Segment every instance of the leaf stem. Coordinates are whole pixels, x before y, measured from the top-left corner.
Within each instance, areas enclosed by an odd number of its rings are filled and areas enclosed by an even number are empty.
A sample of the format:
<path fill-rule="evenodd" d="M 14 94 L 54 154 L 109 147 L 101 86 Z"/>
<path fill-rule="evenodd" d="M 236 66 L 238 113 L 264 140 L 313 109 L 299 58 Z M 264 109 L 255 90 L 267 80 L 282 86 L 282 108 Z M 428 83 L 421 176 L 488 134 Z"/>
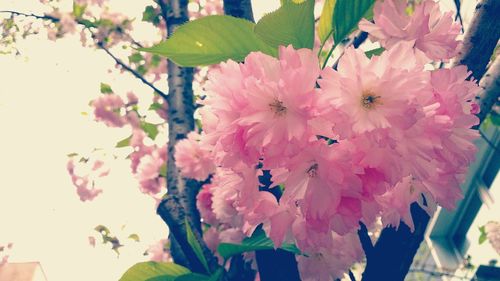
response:
<path fill-rule="evenodd" d="M 317 54 L 318 58 L 319 58 L 324 47 L 326 43 L 326 42 L 333 33 L 333 28 L 328 34 L 326 39 L 321 43 L 320 48 Z"/>
<path fill-rule="evenodd" d="M 328 61 L 337 45 L 335 42 L 334 44 L 327 55 L 328 56 L 324 59 L 326 60 L 324 61 L 322 66 L 321 69 L 324 69 L 326 66 Z"/>

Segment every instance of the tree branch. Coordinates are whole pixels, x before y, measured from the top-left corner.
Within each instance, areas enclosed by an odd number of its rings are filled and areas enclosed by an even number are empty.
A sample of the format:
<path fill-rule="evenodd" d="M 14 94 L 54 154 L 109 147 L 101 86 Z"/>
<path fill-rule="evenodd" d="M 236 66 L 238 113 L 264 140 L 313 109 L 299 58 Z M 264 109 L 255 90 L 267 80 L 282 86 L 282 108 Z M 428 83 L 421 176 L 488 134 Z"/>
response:
<path fill-rule="evenodd" d="M 465 35 L 463 43 L 459 53 L 455 59 L 453 65 L 466 65 L 471 72 L 472 70 L 472 76 L 479 81 L 486 71 L 487 65 L 500 37 L 500 20 L 498 20 L 498 15 L 500 15 L 500 1 L 496 0 L 482 0 L 477 4 L 474 17 Z"/>
<path fill-rule="evenodd" d="M 368 231 L 366 226 L 364 223 L 360 222 L 360 228 L 358 231 L 358 235 L 360 239 L 361 244 L 367 259 L 370 259 L 372 255 L 373 247 L 372 242 L 368 234 Z"/>
<path fill-rule="evenodd" d="M 225 0 L 223 1 L 224 7 L 224 12 L 226 15 L 230 15 L 236 17 L 246 19 L 254 23 L 254 19 L 252 7 L 251 0 Z"/>
<path fill-rule="evenodd" d="M 298 270 L 297 263 L 295 259 L 295 255 L 281 249 L 275 250 L 263 250 L 255 251 L 258 268 L 261 281 L 267 281 L 284 280 L 291 281 L 300 281 L 300 276 Z"/>
<path fill-rule="evenodd" d="M 199 266 L 197 257 L 192 255 L 192 250 L 186 238 L 185 218 L 190 224 L 196 239 L 202 248 L 204 256 L 208 263 L 211 271 L 215 271 L 218 265 L 217 260 L 208 248 L 202 237 L 200 218 L 199 212 L 196 207 L 196 196 L 200 188 L 200 182 L 183 178 L 175 164 L 174 149 L 177 142 L 186 137 L 188 133 L 194 129 L 194 99 L 192 86 L 193 78 L 193 68 L 187 68 L 181 67 L 169 60 L 167 65 L 169 91 L 166 100 L 168 104 L 168 117 L 169 133 L 167 171 L 167 194 L 159 205 L 157 212 L 167 224 L 174 240 L 178 242 L 179 247 L 188 261 L 193 271 L 201 272 Z M 187 8 L 187 0 L 157 0 L 162 12 L 162 16 L 166 23 L 168 36 L 171 36 L 178 26 L 188 21 Z M 179 262 L 175 257 L 183 257 L 182 253 L 177 253 L 173 256 L 175 262 Z"/>
<path fill-rule="evenodd" d="M 191 222 L 190 218 L 186 217 L 186 213 L 184 212 L 184 208 L 177 196 L 166 196 L 159 205 L 157 211 L 160 216 L 167 223 L 170 232 L 175 238 L 183 253 L 187 259 L 191 270 L 200 273 L 207 273 L 204 268 L 187 239 L 187 233 L 184 221 L 187 220 L 193 230 L 195 237 L 198 242 L 203 242 L 201 235 L 198 231 L 194 231 L 194 226 Z M 203 254 L 207 261 L 210 272 L 214 272 L 218 266 L 217 260 L 213 256 L 211 252 L 208 248 L 205 243 L 200 243 Z"/>
<path fill-rule="evenodd" d="M 101 42 L 97 42 L 96 46 L 104 51 L 119 65 L 125 70 L 129 72 L 134 76 L 140 80 L 152 89 L 158 94 L 164 98 L 168 97 L 165 93 L 156 87 L 150 82 L 146 80 L 143 76 L 121 60 L 117 57 Z M 14 11 L 7 10 L 5 11 L 0 11 L 0 13 L 8 13 L 12 15 L 22 16 L 26 17 L 30 17 L 43 20 L 49 20 L 55 23 L 59 22 L 61 20 L 56 17 L 48 15 L 41 15 L 31 14 Z M 89 30 L 93 37 L 95 37 L 94 33 L 81 21 L 77 19 L 76 22 Z M 142 48 L 142 45 L 131 38 L 132 44 Z"/>
<path fill-rule="evenodd" d="M 477 115 L 480 120 L 479 124 L 483 121 L 492 108 L 495 103 L 499 103 L 500 87 L 500 57 L 496 57 L 495 61 L 491 65 L 485 75 L 481 80 L 479 84 L 482 89 L 480 93 L 476 97 L 476 102 L 480 107 L 480 111 Z M 473 128 L 478 129 L 479 125 L 478 125 Z"/>
<path fill-rule="evenodd" d="M 392 228 L 385 228 L 382 232 L 369 257 L 363 274 L 362 281 L 377 281 L 382 280 L 403 281 L 412 263 L 414 257 L 420 245 L 424 238 L 425 231 L 430 218 L 428 214 L 416 203 L 412 203 L 411 208 L 412 217 L 415 225 L 415 232 L 411 232 L 410 228 L 405 224 L 401 222 L 398 229 Z"/>
<path fill-rule="evenodd" d="M 26 13 L 8 10 L 2 10 L 0 13 L 8 13 L 12 15 L 22 16 L 26 17 L 30 17 L 38 19 L 46 20 L 50 20 L 54 22 L 59 22 L 60 20 L 61 19 L 52 16 L 46 15 L 42 15 L 42 16 L 31 13 L 30 14 Z"/>
<path fill-rule="evenodd" d="M 96 45 L 101 49 L 107 53 L 113 60 L 125 70 L 129 72 L 134 76 L 140 80 L 145 84 L 155 91 L 158 94 L 165 99 L 167 98 L 167 95 L 162 91 L 155 86 L 150 82 L 146 80 L 143 76 L 126 64 L 121 60 L 118 58 L 106 47 L 104 45 L 102 42 L 97 42 Z"/>

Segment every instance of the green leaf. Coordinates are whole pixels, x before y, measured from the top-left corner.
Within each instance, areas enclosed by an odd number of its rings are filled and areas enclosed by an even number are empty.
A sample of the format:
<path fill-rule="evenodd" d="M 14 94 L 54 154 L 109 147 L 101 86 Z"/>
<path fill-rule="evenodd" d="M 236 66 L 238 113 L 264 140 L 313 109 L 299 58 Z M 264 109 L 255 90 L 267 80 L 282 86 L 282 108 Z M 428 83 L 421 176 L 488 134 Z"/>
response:
<path fill-rule="evenodd" d="M 118 142 L 117 143 L 115 147 L 118 148 L 126 147 L 130 145 L 130 141 L 132 137 L 132 135 Z"/>
<path fill-rule="evenodd" d="M 376 0 L 337 0 L 335 6 L 334 10 L 333 23 L 333 30 L 334 40 L 335 44 L 339 44 L 342 40 L 355 30 L 357 29 L 359 21 L 364 17 L 369 17 L 373 12 L 373 7 Z"/>
<path fill-rule="evenodd" d="M 325 1 L 319 21 L 318 26 L 318 35 L 321 42 L 322 43 L 324 43 L 331 35 L 332 34 L 333 16 L 336 0 L 325 0 Z"/>
<path fill-rule="evenodd" d="M 366 56 L 369 58 L 370 58 L 375 55 L 376 56 L 377 56 L 383 53 L 386 50 L 382 47 L 374 49 L 373 49 L 365 52 Z"/>
<path fill-rule="evenodd" d="M 151 66 L 156 67 L 158 67 L 162 59 L 159 55 L 154 54 L 151 58 Z"/>
<path fill-rule="evenodd" d="M 483 244 L 487 239 L 487 234 L 485 230 L 485 226 L 480 226 L 482 227 L 479 227 L 480 232 L 480 236 L 478 240 L 479 244 Z"/>
<path fill-rule="evenodd" d="M 130 56 L 129 57 L 129 62 L 132 63 L 138 63 L 144 60 L 144 56 L 143 58 L 142 54 L 138 53 L 135 53 Z"/>
<path fill-rule="evenodd" d="M 228 258 L 234 255 L 258 250 L 265 250 L 274 249 L 274 244 L 271 239 L 268 238 L 265 233 L 262 229 L 258 229 L 253 233 L 251 237 L 244 239 L 241 244 L 225 243 L 220 243 L 217 249 L 220 255 L 224 258 Z M 300 250 L 293 244 L 284 243 L 280 248 L 287 251 L 297 254 L 300 254 Z"/>
<path fill-rule="evenodd" d="M 160 21 L 160 17 L 153 6 L 146 6 L 145 11 L 144 9 L 143 14 L 142 21 L 146 22 L 150 22 L 154 24 L 154 25 L 158 25 Z"/>
<path fill-rule="evenodd" d="M 211 281 L 211 280 L 210 276 L 208 276 L 196 273 L 187 273 L 189 274 L 182 275 L 176 278 L 175 277 L 175 281 Z M 159 279 L 158 281 L 160 281 Z"/>
<path fill-rule="evenodd" d="M 71 157 L 78 156 L 78 153 L 72 152 L 74 153 L 71 153 L 67 154 L 67 157 Z"/>
<path fill-rule="evenodd" d="M 113 92 L 113 90 L 112 90 L 110 85 L 101 82 L 100 87 L 100 89 L 101 93 L 106 94 L 114 93 Z"/>
<path fill-rule="evenodd" d="M 103 225 L 99 225 L 94 228 L 94 230 L 95 230 L 100 233 L 104 235 L 109 235 L 110 233 L 109 229 Z"/>
<path fill-rule="evenodd" d="M 314 0 L 307 0 L 300 4 L 297 4 L 293 2 L 286 2 L 277 10 L 262 17 L 256 25 L 255 28 L 255 33 L 266 43 L 276 48 L 279 46 L 287 46 L 292 44 L 295 49 L 304 48 L 312 49 L 314 45 Z"/>
<path fill-rule="evenodd" d="M 201 246 L 196 239 L 194 234 L 188 221 L 186 217 L 185 222 L 186 229 L 187 235 L 187 239 L 189 244 L 204 267 L 206 271 L 206 272 L 210 273 L 208 266 L 208 264 L 204 256 Z"/>
<path fill-rule="evenodd" d="M 136 70 L 139 74 L 143 75 L 149 70 L 143 65 L 141 65 L 137 67 Z"/>
<path fill-rule="evenodd" d="M 158 130 L 157 125 L 151 123 L 145 122 L 141 122 L 141 127 L 146 134 L 153 140 L 155 139 L 158 134 Z"/>
<path fill-rule="evenodd" d="M 166 177 L 167 175 L 167 167 L 166 163 L 162 165 L 160 169 L 159 175 L 163 177 Z"/>
<path fill-rule="evenodd" d="M 190 273 L 189 269 L 179 265 L 172 263 L 156 262 L 151 261 L 145 262 L 138 263 L 133 266 L 127 270 L 119 280 L 120 281 L 149 281 L 156 280 L 152 278 L 160 277 L 163 279 L 155 279 L 158 281 L 173 281 L 177 277 L 185 274 Z"/>
<path fill-rule="evenodd" d="M 131 234 L 127 237 L 130 239 L 134 240 L 136 242 L 140 242 L 140 238 L 139 235 L 135 234 Z"/>
<path fill-rule="evenodd" d="M 160 103 L 154 102 L 156 103 L 152 103 L 148 109 L 151 110 L 158 110 L 163 108 L 163 107 Z"/>
<path fill-rule="evenodd" d="M 78 5 L 74 0 L 73 5 L 73 14 L 75 18 L 81 18 L 86 9 L 86 5 Z"/>
<path fill-rule="evenodd" d="M 230 59 L 237 61 L 242 61 L 250 52 L 257 51 L 276 56 L 277 51 L 265 43 L 253 33 L 254 24 L 249 21 L 229 16 L 219 15 L 214 15 L 201 18 L 187 23 L 179 27 L 170 38 L 150 48 L 141 48 L 140 50 L 167 57 L 179 65 L 184 66 L 195 66 L 215 64 Z"/>

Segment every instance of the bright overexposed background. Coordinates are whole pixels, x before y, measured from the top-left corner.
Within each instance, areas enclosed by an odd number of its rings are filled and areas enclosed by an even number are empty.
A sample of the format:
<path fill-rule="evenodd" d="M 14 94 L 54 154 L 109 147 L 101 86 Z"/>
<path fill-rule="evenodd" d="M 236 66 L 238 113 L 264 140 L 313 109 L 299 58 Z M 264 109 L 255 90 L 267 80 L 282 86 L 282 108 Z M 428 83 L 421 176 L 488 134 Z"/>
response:
<path fill-rule="evenodd" d="M 102 51 L 82 47 L 77 36 L 72 36 L 53 42 L 46 39 L 45 33 L 17 42 L 17 48 L 21 51 L 21 56 L 0 55 L 0 127 L 2 131 L 0 145 L 0 244 L 13 241 L 14 245 L 10 262 L 40 261 L 49 281 L 60 281 L 117 280 L 128 267 L 139 261 L 148 259 L 143 254 L 147 247 L 167 235 L 168 231 L 164 223 L 155 213 L 155 202 L 139 192 L 137 183 L 130 173 L 129 162 L 121 157 L 110 160 L 111 174 L 99 181 L 99 187 L 104 188 L 104 193 L 94 201 L 83 203 L 79 200 L 65 168 L 68 159 L 66 155 L 73 152 L 90 154 L 94 148 L 101 148 L 105 151 L 113 151 L 115 143 L 127 136 L 127 129 L 110 129 L 94 122 L 91 114 L 86 115 L 81 112 L 90 112 L 88 102 L 98 96 L 100 82 L 110 83 L 116 93 L 135 92 L 140 98 L 149 99 L 152 92 L 128 73 L 120 74 L 114 71 L 114 62 Z M 106 246 L 99 245 L 94 248 L 89 245 L 88 236 L 97 234 L 93 229 L 98 224 L 104 224 L 127 245 L 121 249 L 119 256 Z M 40 14 L 48 10 L 36 0 L 0 0 L 0 10 L 12 10 Z M 124 1 L 111 0 L 111 7 L 139 20 L 145 6 L 153 2 L 145 0 Z M 279 1 L 254 0 L 254 12 L 256 19 L 279 6 Z M 133 35 L 140 40 L 158 37 L 140 25 Z M 468 21 L 472 14 L 473 1 L 464 1 L 464 18 Z M 131 233 L 140 234 L 141 242 L 136 243 L 125 238 Z M 453 0 L 441 1 L 445 9 L 454 9 Z M 70 9 L 72 0 L 60 1 Z M 165 88 L 166 83 L 160 82 L 157 86 Z"/>

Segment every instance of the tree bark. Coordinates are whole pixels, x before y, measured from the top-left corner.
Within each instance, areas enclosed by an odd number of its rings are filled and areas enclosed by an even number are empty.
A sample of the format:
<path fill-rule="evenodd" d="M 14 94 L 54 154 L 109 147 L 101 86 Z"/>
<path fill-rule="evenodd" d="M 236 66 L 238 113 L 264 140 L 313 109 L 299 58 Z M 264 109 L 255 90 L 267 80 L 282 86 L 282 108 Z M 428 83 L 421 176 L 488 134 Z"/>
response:
<path fill-rule="evenodd" d="M 472 76 L 479 81 L 486 71 L 487 65 L 500 37 L 500 21 L 498 17 L 500 14 L 500 1 L 496 0 L 481 0 L 477 5 L 473 20 L 471 22 L 465 35 L 463 44 L 459 53 L 454 61 L 454 65 L 466 65 L 471 72 L 472 70 Z"/>
<path fill-rule="evenodd" d="M 408 272 L 414 257 L 420 245 L 424 238 L 425 231 L 430 218 L 428 214 L 416 203 L 411 204 L 411 211 L 415 226 L 414 232 L 411 232 L 410 228 L 402 222 L 397 230 L 394 228 L 385 228 L 381 234 L 375 245 L 367 255 L 367 264 L 362 279 L 364 281 L 377 281 L 382 280 L 403 281 Z"/>
<path fill-rule="evenodd" d="M 496 57 L 495 61 L 491 65 L 485 75 L 480 82 L 481 91 L 476 98 L 476 102 L 479 106 L 481 110 L 477 115 L 480 120 L 480 124 L 483 121 L 494 105 L 500 103 L 499 99 L 500 91 L 500 57 Z M 474 127 L 477 129 L 479 126 Z"/>
<path fill-rule="evenodd" d="M 256 251 L 256 257 L 260 278 L 260 280 L 265 281 L 285 280 L 290 281 L 301 281 L 300 276 L 298 270 L 297 263 L 295 259 L 295 255 L 280 249 L 275 250 L 264 250 Z"/>
<path fill-rule="evenodd" d="M 206 273 L 203 266 L 188 243 L 185 222 L 187 220 L 196 238 L 202 249 L 204 256 L 208 263 L 210 271 L 214 272 L 218 265 L 217 260 L 203 241 L 201 229 L 200 216 L 196 206 L 196 196 L 200 187 L 200 182 L 183 178 L 175 165 L 174 149 L 177 142 L 186 137 L 188 133 L 194 129 L 194 99 L 192 86 L 194 69 L 181 67 L 169 60 L 167 69 L 169 90 L 166 101 L 168 105 L 168 120 L 169 134 L 167 166 L 167 194 L 158 206 L 157 212 L 169 227 L 172 245 L 172 257 L 176 263 L 188 265 L 193 272 Z M 178 26 L 188 21 L 187 0 L 157 0 L 162 12 L 162 16 L 166 22 L 168 34 L 170 37 Z"/>

